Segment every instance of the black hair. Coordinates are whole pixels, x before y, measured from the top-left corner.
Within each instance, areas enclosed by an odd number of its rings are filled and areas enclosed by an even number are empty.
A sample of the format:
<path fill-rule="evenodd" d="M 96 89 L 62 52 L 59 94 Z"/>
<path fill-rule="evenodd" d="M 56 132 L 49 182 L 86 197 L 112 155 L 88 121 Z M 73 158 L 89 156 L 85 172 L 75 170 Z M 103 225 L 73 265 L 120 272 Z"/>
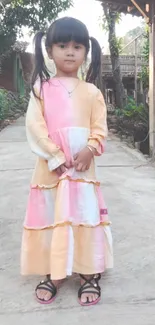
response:
<path fill-rule="evenodd" d="M 38 77 L 40 78 L 41 86 L 44 81 L 48 81 L 50 79 L 50 75 L 45 63 L 42 51 L 42 39 L 44 35 L 46 36 L 45 43 L 46 49 L 50 49 L 53 44 L 61 43 L 67 43 L 71 41 L 75 41 L 77 43 L 84 45 L 86 49 L 86 57 L 90 49 L 90 40 L 91 42 L 91 61 L 86 78 L 86 82 L 95 83 L 100 73 L 101 63 L 101 50 L 100 46 L 98 42 L 94 37 L 90 37 L 86 26 L 80 21 L 76 19 L 68 17 L 64 17 L 66 18 L 61 18 L 53 22 L 47 31 L 46 35 L 44 32 L 38 32 L 35 36 L 34 40 L 35 48 L 35 65 L 31 83 L 31 87 L 34 94 L 35 94 L 34 89 L 34 85 Z"/>

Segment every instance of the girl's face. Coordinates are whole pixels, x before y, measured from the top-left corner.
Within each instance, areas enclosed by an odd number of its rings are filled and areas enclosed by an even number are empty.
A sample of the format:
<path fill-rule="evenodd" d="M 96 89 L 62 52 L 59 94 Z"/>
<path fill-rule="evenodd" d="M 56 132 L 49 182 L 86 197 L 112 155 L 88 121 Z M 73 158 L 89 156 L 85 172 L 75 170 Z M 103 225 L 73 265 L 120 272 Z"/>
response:
<path fill-rule="evenodd" d="M 54 44 L 50 50 L 48 50 L 49 57 L 54 60 L 57 70 L 57 72 L 69 75 L 77 75 L 78 70 L 79 68 L 83 63 L 86 57 L 86 49 L 84 45 L 76 43 L 77 42 L 71 41 L 67 43 L 60 43 Z"/>

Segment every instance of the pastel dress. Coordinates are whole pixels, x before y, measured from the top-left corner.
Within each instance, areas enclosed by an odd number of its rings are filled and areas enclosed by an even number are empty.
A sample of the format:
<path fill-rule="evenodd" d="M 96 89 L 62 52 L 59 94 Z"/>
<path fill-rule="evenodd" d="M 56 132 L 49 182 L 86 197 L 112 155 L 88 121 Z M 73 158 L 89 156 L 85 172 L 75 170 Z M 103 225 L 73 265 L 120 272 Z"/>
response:
<path fill-rule="evenodd" d="M 104 141 L 107 135 L 106 108 L 102 93 L 92 84 L 72 78 L 51 78 L 48 82 L 44 82 L 40 93 L 38 81 L 34 88 L 40 99 L 36 98 L 32 92 L 26 117 L 27 138 L 31 149 L 37 156 L 37 160 L 31 183 L 30 191 L 24 225 L 21 255 L 21 274 L 26 275 L 34 274 L 43 275 L 50 274 L 53 280 L 62 279 L 74 273 L 87 274 L 103 273 L 106 268 L 113 268 L 113 258 L 112 239 L 107 210 L 100 188 L 100 184 L 95 175 L 95 164 L 93 158 L 90 167 L 86 172 L 78 172 L 73 168 L 68 169 L 60 178 L 54 170 L 66 161 L 73 161 L 75 155 L 88 145 L 95 148 L 98 156 L 104 152 Z M 74 89 L 76 85 L 75 89 L 70 95 L 67 89 Z"/>

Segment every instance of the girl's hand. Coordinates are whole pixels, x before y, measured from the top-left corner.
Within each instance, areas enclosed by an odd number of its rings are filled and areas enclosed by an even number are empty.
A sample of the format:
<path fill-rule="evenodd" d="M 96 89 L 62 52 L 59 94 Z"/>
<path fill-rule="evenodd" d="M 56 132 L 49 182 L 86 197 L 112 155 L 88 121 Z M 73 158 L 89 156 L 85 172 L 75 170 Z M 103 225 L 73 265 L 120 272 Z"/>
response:
<path fill-rule="evenodd" d="M 94 156 L 95 152 L 95 149 L 92 147 L 91 146 L 92 151 L 87 147 L 84 149 L 76 155 L 74 157 L 74 166 L 76 170 L 76 171 L 83 172 L 84 172 L 90 168 L 91 161 Z"/>
<path fill-rule="evenodd" d="M 57 168 L 55 170 L 59 177 L 63 175 L 62 174 L 66 172 L 66 170 L 74 166 L 73 165 L 71 162 L 66 162 Z"/>

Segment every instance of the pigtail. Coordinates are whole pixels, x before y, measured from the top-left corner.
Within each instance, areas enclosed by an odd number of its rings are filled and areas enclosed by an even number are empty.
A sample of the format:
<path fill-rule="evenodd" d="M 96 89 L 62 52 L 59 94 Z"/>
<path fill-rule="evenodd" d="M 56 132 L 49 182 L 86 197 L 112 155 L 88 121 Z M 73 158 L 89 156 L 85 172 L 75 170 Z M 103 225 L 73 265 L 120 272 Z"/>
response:
<path fill-rule="evenodd" d="M 40 82 L 40 91 L 41 93 L 42 84 L 44 80 L 49 80 L 50 76 L 50 75 L 47 68 L 45 64 L 44 58 L 42 50 L 42 39 L 44 35 L 44 32 L 41 32 L 41 31 L 37 33 L 34 38 L 35 56 L 35 62 L 33 76 L 32 74 L 31 87 L 32 91 L 36 98 L 37 96 L 34 89 L 34 85 L 36 81 L 38 78 L 39 76 Z"/>
<path fill-rule="evenodd" d="M 91 64 L 90 64 L 86 78 L 86 81 L 95 84 L 97 80 L 100 76 L 101 68 L 101 48 L 98 42 L 95 38 L 91 37 L 90 38 L 91 43 L 92 47 L 92 51 L 91 56 L 92 57 Z"/>

